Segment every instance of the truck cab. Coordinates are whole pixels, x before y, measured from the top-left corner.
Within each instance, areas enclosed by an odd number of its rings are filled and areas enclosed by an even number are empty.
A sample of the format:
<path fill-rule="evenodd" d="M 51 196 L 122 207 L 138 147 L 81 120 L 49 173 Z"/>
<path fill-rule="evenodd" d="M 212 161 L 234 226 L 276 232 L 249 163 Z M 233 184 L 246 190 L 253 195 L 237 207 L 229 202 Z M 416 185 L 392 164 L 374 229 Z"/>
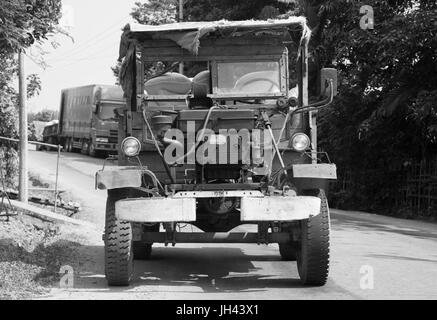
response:
<path fill-rule="evenodd" d="M 127 25 L 122 36 L 120 49 L 122 65 L 120 81 L 126 97 L 126 108 L 119 113 L 119 130 L 118 167 L 100 170 L 96 176 L 96 188 L 108 190 L 105 235 L 106 277 L 109 285 L 128 285 L 132 277 L 133 259 L 150 259 L 153 243 L 176 245 L 180 243 L 237 243 L 278 244 L 280 254 L 284 260 L 296 260 L 301 281 L 307 285 L 323 285 L 327 279 L 329 267 L 329 242 L 330 222 L 326 191 L 329 180 L 336 179 L 336 168 L 325 154 L 317 151 L 317 110 L 331 103 L 335 95 L 336 73 L 333 69 L 320 70 L 321 89 L 316 101 L 310 103 L 308 96 L 308 82 L 307 45 L 311 34 L 304 17 L 292 17 L 286 20 L 248 21 L 188 22 L 156 26 L 140 25 Z M 145 78 L 145 66 L 163 61 L 167 69 L 151 78 Z M 175 72 L 181 62 L 197 71 L 189 76 Z M 180 232 L 178 224 L 192 224 L 201 232 Z M 256 231 L 240 233 L 232 230 L 246 224 L 253 225 Z"/>

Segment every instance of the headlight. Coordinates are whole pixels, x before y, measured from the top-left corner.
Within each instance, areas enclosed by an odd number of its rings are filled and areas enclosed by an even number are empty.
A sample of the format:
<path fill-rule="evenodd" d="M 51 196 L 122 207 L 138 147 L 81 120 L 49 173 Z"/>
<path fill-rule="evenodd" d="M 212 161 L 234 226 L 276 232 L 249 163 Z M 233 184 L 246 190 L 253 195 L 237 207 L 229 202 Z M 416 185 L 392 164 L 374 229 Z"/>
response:
<path fill-rule="evenodd" d="M 310 141 L 309 137 L 305 134 L 301 133 L 298 133 L 292 136 L 292 146 L 294 150 L 299 151 L 303 151 L 307 149 L 310 145 Z"/>
<path fill-rule="evenodd" d="M 123 141 L 122 140 L 121 149 L 126 156 L 130 157 L 137 156 L 139 153 L 141 149 L 141 144 L 139 140 L 137 138 L 133 137 L 126 137 Z"/>
<path fill-rule="evenodd" d="M 96 142 L 104 143 L 108 143 L 108 138 L 101 138 L 97 137 L 96 140 Z"/>

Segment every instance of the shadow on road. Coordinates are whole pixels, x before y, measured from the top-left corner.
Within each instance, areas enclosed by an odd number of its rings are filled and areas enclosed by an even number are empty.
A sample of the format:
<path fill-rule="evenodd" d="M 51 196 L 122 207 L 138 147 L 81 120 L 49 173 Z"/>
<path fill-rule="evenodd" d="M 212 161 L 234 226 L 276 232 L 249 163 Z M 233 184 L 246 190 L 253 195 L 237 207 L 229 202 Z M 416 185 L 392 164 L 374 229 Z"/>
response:
<path fill-rule="evenodd" d="M 61 263 L 72 266 L 75 272 L 73 290 L 84 290 L 88 292 L 99 291 L 110 292 L 137 291 L 136 287 L 142 287 L 140 291 L 153 293 L 160 292 L 203 292 L 212 293 L 217 292 L 266 291 L 273 288 L 298 288 L 302 287 L 298 277 L 295 263 L 281 261 L 279 254 L 275 255 L 247 255 L 239 248 L 202 247 L 196 248 L 170 248 L 158 247 L 154 248 L 151 260 L 134 262 L 134 275 L 130 287 L 108 287 L 104 274 L 104 251 L 102 246 L 84 246 L 77 248 L 77 255 Z M 275 268 L 264 271 L 253 264 L 260 262 L 281 264 L 281 268 L 289 269 L 290 278 L 279 277 L 274 273 Z M 72 241 L 71 245 L 77 247 L 77 243 Z"/>
<path fill-rule="evenodd" d="M 280 262 L 279 255 L 256 256 L 244 254 L 240 248 L 219 248 L 204 247 L 200 248 L 156 248 L 152 261 L 136 261 L 135 285 L 151 285 L 182 286 L 187 285 L 199 287 L 205 292 L 234 292 L 258 289 L 266 290 L 270 288 L 279 288 L 302 287 L 298 279 L 272 278 L 272 274 L 259 274 L 260 269 L 255 267 L 252 262 L 263 262 L 276 261 L 290 265 L 290 274 L 294 263 Z"/>

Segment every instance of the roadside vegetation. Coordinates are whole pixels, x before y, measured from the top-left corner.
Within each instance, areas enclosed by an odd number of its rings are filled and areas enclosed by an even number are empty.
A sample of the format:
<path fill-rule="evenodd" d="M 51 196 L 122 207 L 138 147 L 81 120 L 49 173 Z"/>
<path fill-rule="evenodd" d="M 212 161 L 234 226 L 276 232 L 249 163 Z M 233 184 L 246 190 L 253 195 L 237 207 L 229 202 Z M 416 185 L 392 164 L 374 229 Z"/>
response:
<path fill-rule="evenodd" d="M 31 46 L 37 46 L 41 44 L 51 36 L 58 32 L 64 32 L 59 28 L 58 23 L 61 13 L 61 0 L 50 1 L 42 0 L 3 0 L 0 9 L 0 124 L 0 136 L 18 138 L 18 126 L 17 122 L 18 114 L 18 95 L 13 84 L 17 77 L 17 52 L 24 52 Z M 0 141 L 0 164 L 7 181 L 8 186 L 15 187 L 18 167 L 16 144 Z M 41 83 L 37 74 L 29 74 L 27 78 L 27 98 L 37 95 L 41 89 Z"/>

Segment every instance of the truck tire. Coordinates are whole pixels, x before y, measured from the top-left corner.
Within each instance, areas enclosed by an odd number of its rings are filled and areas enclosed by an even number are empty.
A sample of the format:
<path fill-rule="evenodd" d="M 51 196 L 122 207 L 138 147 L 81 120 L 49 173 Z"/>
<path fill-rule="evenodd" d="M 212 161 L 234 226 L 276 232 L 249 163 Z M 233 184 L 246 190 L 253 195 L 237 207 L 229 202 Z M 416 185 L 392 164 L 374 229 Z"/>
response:
<path fill-rule="evenodd" d="M 297 251 L 295 245 L 294 245 L 291 243 L 279 243 L 279 249 L 282 260 L 287 261 L 296 261 L 297 257 Z"/>
<path fill-rule="evenodd" d="M 84 139 L 83 141 L 82 139 L 82 148 L 80 149 L 80 153 L 86 155 L 88 154 L 88 141 Z"/>
<path fill-rule="evenodd" d="M 72 138 L 68 137 L 67 139 L 66 137 L 66 151 L 68 152 L 72 152 Z"/>
<path fill-rule="evenodd" d="M 92 157 L 95 157 L 96 156 L 96 152 L 94 144 L 92 141 L 89 141 L 88 143 L 88 147 L 87 154 Z"/>
<path fill-rule="evenodd" d="M 320 213 L 316 216 L 301 221 L 301 239 L 297 254 L 297 263 L 299 276 L 304 285 L 321 286 L 325 284 L 327 280 L 329 271 L 330 241 L 330 220 L 328 204 L 324 191 L 320 189 L 312 191 L 306 193 L 306 195 L 316 196 L 321 199 L 321 204 Z"/>
<path fill-rule="evenodd" d="M 107 199 L 106 210 L 105 241 L 105 274 L 109 286 L 128 286 L 133 273 L 133 257 L 132 234 L 132 230 L 130 222 L 120 220 L 115 217 L 115 203 L 118 198 L 112 194 L 114 193 L 109 190 Z"/>
<path fill-rule="evenodd" d="M 47 143 L 50 144 L 54 145 L 55 143 L 54 144 L 54 139 L 55 138 L 51 137 L 49 138 Z M 48 147 L 47 145 L 46 150 L 48 151 L 52 151 L 52 147 Z"/>
<path fill-rule="evenodd" d="M 134 260 L 149 260 L 151 256 L 152 250 L 152 244 L 148 243 L 145 243 L 141 241 L 134 241 L 133 244 L 133 256 Z"/>

